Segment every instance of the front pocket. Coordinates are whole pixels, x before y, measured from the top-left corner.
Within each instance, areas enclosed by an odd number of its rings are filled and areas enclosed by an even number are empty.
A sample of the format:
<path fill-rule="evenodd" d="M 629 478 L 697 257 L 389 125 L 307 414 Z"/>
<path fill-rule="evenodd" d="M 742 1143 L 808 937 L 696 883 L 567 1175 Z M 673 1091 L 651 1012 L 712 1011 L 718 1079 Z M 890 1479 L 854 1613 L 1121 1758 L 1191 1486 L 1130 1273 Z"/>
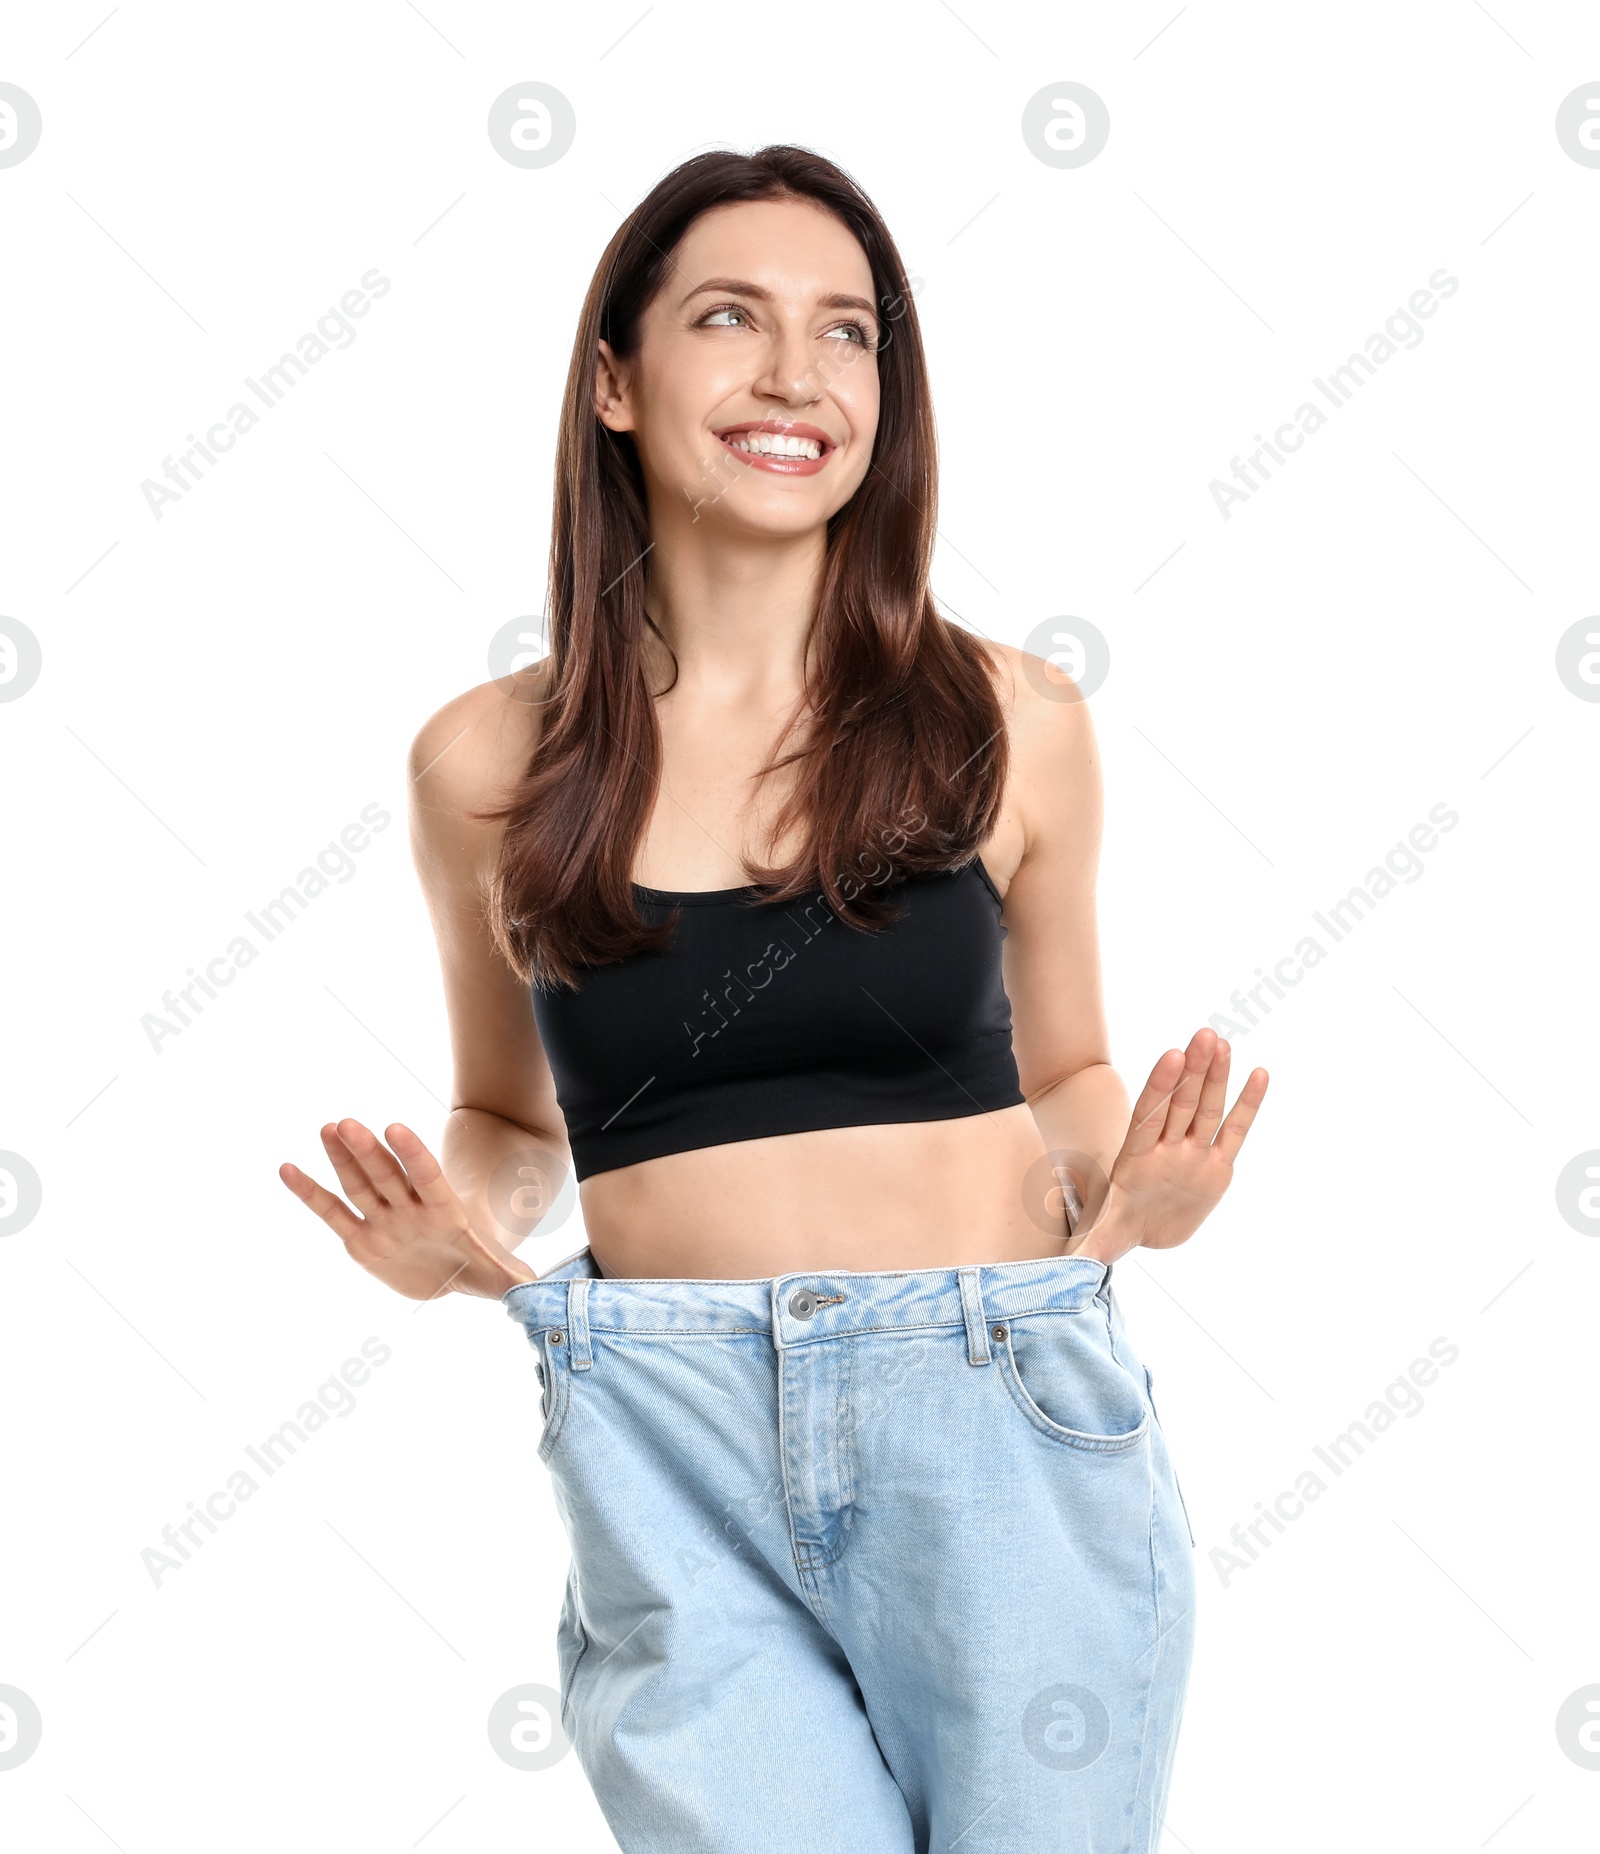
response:
<path fill-rule="evenodd" d="M 1091 1452 L 1114 1452 L 1133 1447 L 1145 1436 L 1151 1420 L 1150 1406 L 1130 1374 L 1114 1357 L 1107 1332 L 1090 1303 L 1081 1313 L 1043 1312 L 991 1324 L 990 1337 L 1009 1393 L 1033 1426 L 1054 1440 Z"/>
<path fill-rule="evenodd" d="M 535 1362 L 542 1389 L 541 1408 L 543 1424 L 537 1447 L 538 1456 L 547 1463 L 564 1423 L 570 1396 L 568 1367 L 565 1342 L 553 1343 L 551 1328 L 535 1335 L 543 1356 Z"/>

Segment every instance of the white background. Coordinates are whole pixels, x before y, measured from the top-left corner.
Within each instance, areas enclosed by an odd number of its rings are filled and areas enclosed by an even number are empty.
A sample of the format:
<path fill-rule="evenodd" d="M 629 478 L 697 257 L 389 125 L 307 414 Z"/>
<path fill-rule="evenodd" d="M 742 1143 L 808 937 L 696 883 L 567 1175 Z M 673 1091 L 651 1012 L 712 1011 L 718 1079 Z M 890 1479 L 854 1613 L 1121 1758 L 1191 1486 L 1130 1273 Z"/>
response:
<path fill-rule="evenodd" d="M 1600 75 L 1600 16 L 1577 4 L 1111 7 L 580 8 L 283 2 L 273 7 L 32 8 L 11 17 L 0 75 L 38 101 L 44 138 L 0 178 L 5 376 L 0 608 L 40 638 L 44 673 L 0 718 L 7 882 L 1 1143 L 38 1169 L 44 1207 L 0 1243 L 5 1482 L 0 1672 L 43 1716 L 40 1749 L 0 1777 L 0 1831 L 20 1850 L 611 1847 L 575 1757 L 529 1774 L 496 1756 L 485 1726 L 496 1697 L 556 1677 L 553 1635 L 568 1554 L 542 1464 L 530 1348 L 493 1302 L 414 1306 L 365 1275 L 274 1176 L 287 1157 L 333 1183 L 315 1130 L 342 1114 L 439 1134 L 450 1082 L 436 953 L 405 845 L 405 749 L 424 717 L 487 673 L 488 639 L 541 604 L 556 417 L 581 292 L 621 213 L 689 152 L 794 139 L 840 160 L 875 197 L 920 287 L 942 442 L 939 598 L 974 630 L 1019 644 L 1049 616 L 1087 617 L 1110 640 L 1111 673 L 1092 699 L 1108 787 L 1100 910 L 1114 1058 L 1131 1088 L 1442 803 L 1460 823 L 1236 1048 L 1273 1083 L 1226 1203 L 1189 1246 L 1117 1266 L 1123 1316 L 1148 1363 L 1198 1539 L 1199 1643 L 1162 1848 L 1204 1854 L 1418 1848 L 1549 1854 L 1594 1847 L 1600 1776 L 1562 1751 L 1557 1710 L 1600 1675 L 1593 1579 L 1592 1331 L 1600 1245 L 1558 1213 L 1557 1174 L 1596 1146 L 1593 799 L 1600 711 L 1557 678 L 1557 639 L 1593 613 L 1599 176 L 1557 143 L 1557 105 Z M 140 1019 L 374 802 L 394 823 L 200 1018 L 155 1054 Z M 393 288 L 261 424 L 158 521 L 140 489 L 374 266 Z M 1223 519 L 1208 488 L 1443 266 L 1461 287 L 1272 480 Z M 393 1354 L 327 1427 L 158 1587 L 140 1559 L 375 1334 Z M 1441 1335 L 1460 1349 L 1425 1397 L 1242 1572 L 1211 1558 Z M 548 169 L 510 166 L 485 133 L 491 101 L 532 79 L 572 100 L 577 141 Z M 1106 99 L 1110 143 L 1075 171 L 1036 160 L 1019 128 L 1029 98 L 1068 78 Z M 542 1270 L 582 1244 L 576 1213 L 522 1250 Z"/>

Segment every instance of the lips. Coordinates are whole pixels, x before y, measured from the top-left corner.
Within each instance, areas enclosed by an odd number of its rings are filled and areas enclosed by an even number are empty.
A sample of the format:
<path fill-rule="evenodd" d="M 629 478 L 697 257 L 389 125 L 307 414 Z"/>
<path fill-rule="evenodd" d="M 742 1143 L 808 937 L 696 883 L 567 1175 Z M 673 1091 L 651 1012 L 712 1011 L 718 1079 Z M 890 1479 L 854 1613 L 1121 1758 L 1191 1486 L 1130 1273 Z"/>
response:
<path fill-rule="evenodd" d="M 837 447 L 834 440 L 816 426 L 800 421 L 768 419 L 742 422 L 720 429 L 716 434 L 720 442 L 745 465 L 777 474 L 796 476 L 812 475 L 821 470 Z M 773 454 L 738 448 L 738 440 L 760 433 L 786 438 L 814 441 L 820 449 L 817 456 Z"/>

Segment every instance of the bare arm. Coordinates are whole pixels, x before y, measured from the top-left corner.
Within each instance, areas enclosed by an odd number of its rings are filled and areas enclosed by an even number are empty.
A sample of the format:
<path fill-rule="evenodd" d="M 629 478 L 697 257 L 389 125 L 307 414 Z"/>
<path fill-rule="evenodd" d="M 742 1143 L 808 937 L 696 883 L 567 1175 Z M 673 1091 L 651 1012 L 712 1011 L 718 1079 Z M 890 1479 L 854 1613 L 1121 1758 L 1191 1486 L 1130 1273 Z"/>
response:
<path fill-rule="evenodd" d="M 1012 1000 L 1019 1079 L 1048 1151 L 1062 1155 L 1083 1207 L 1067 1249 L 1109 1262 L 1135 1246 L 1168 1247 L 1188 1239 L 1227 1189 L 1238 1151 L 1267 1090 L 1267 1072 L 1255 1069 L 1224 1120 L 1230 1049 L 1208 1026 L 1196 1031 L 1185 1048 L 1163 1052 L 1133 1107 L 1110 1058 L 1101 987 L 1095 896 L 1103 807 L 1099 759 L 1088 709 L 1070 682 L 1060 678 L 1047 695 L 1015 675 L 1012 729 L 1017 753 L 1016 786 L 1026 848 L 1005 896 L 1005 983 Z"/>
<path fill-rule="evenodd" d="M 468 692 L 435 714 L 418 733 L 410 755 L 410 821 L 413 856 L 438 943 L 453 1051 L 452 1103 L 438 1160 L 414 1131 L 397 1121 L 384 1129 L 384 1140 L 354 1117 L 324 1124 L 322 1145 L 349 1203 L 290 1162 L 278 1169 L 284 1185 L 331 1228 L 357 1263 L 408 1298 L 426 1300 L 451 1291 L 495 1299 L 536 1274 L 513 1252 L 550 1204 L 570 1168 L 570 1153 L 549 1067 L 537 1035 L 529 994 L 496 950 L 488 931 L 484 903 L 502 828 L 469 815 L 506 795 L 532 753 L 534 713 L 527 700 L 537 669 L 521 679 L 518 701 L 490 683 Z"/>
<path fill-rule="evenodd" d="M 1102 830 L 1103 802 L 1099 754 L 1086 701 L 1045 696 L 1017 674 L 1012 718 L 1013 783 L 1025 837 L 1024 854 L 1005 895 L 1004 981 L 1013 1006 L 1013 1044 L 1022 1088 L 1048 1151 L 1077 1153 L 1089 1162 L 1070 1165 L 1080 1198 L 1087 1206 L 1107 1175 L 1129 1125 L 1129 1096 L 1111 1060 L 1102 992 L 1095 889 Z"/>
<path fill-rule="evenodd" d="M 525 768 L 535 737 L 537 706 L 508 698 L 492 682 L 468 692 L 439 711 L 420 730 L 410 751 L 409 822 L 413 857 L 438 946 L 453 1055 L 452 1107 L 441 1137 L 441 1164 L 475 1231 L 513 1250 L 551 1202 L 570 1169 L 571 1155 L 549 1065 L 538 1036 L 528 990 L 505 963 L 488 933 L 485 901 L 503 827 L 473 819 L 469 811 L 499 802 Z"/>

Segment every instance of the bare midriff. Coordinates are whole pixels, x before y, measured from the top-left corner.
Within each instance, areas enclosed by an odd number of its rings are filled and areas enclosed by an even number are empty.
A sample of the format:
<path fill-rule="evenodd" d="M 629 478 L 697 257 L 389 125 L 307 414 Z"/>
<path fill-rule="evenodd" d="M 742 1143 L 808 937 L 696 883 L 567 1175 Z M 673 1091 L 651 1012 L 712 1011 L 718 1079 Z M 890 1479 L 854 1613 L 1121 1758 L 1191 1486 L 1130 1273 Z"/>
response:
<path fill-rule="evenodd" d="M 1046 1231 L 1028 1215 L 1023 1182 L 1047 1150 L 1032 1111 L 1020 1104 L 955 1119 L 824 1129 L 695 1149 L 596 1174 L 579 1187 L 590 1249 L 604 1276 L 754 1280 L 793 1272 L 906 1270 L 1057 1256 L 1065 1249 L 1066 1227 Z"/>

